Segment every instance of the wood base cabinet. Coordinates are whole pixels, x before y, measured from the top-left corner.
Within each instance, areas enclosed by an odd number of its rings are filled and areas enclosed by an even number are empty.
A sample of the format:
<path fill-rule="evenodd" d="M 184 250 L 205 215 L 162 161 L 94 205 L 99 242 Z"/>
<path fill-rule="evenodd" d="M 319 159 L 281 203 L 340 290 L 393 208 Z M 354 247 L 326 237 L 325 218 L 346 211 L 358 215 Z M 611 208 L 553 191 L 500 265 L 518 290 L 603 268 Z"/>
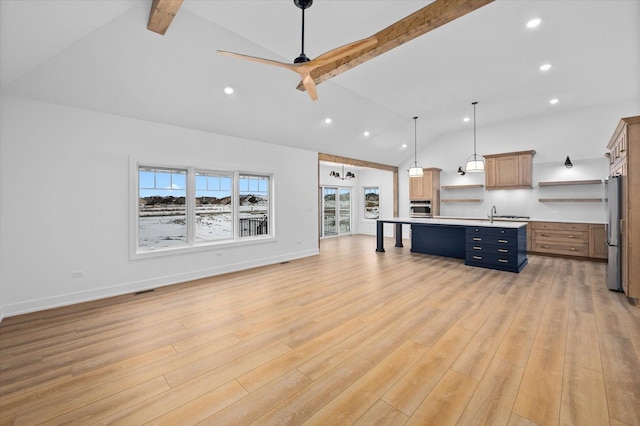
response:
<path fill-rule="evenodd" d="M 543 254 L 590 258 L 603 260 L 607 258 L 607 250 L 605 228 L 604 224 L 573 223 L 565 222 L 535 222 L 530 222 L 532 235 L 531 240 L 531 246 L 528 250 L 535 253 Z"/>
<path fill-rule="evenodd" d="M 610 165 L 610 176 L 622 176 L 622 184 L 620 230 L 620 249 L 622 286 L 626 295 L 631 298 L 640 298 L 640 116 L 622 118 L 607 146 Z"/>

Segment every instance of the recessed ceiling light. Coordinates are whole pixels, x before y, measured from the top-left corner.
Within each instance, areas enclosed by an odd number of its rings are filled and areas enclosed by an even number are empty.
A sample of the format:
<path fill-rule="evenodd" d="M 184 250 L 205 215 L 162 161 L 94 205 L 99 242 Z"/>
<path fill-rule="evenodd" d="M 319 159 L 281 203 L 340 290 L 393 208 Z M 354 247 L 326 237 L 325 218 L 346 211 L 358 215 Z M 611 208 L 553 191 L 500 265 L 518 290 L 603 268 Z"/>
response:
<path fill-rule="evenodd" d="M 560 99 L 554 98 L 550 100 L 549 103 L 552 104 L 556 104 L 560 101 L 558 100 Z"/>
<path fill-rule="evenodd" d="M 223 90 L 225 94 L 229 95 L 233 94 L 235 90 L 234 89 L 232 86 L 225 86 Z"/>
<path fill-rule="evenodd" d="M 403 144 L 402 147 L 403 149 L 407 147 L 407 144 Z"/>
<path fill-rule="evenodd" d="M 366 137 L 370 136 L 370 132 L 368 131 L 364 131 L 363 134 L 364 137 Z"/>
<path fill-rule="evenodd" d="M 551 68 L 551 64 L 550 64 L 547 63 L 542 65 L 538 68 L 542 71 L 547 71 Z"/>
<path fill-rule="evenodd" d="M 324 124 L 328 125 L 332 123 L 332 119 L 330 117 L 326 117 L 328 118 L 325 118 L 323 122 L 324 122 Z"/>
<path fill-rule="evenodd" d="M 470 121 L 470 117 L 464 117 L 463 120 L 464 122 L 468 122 Z"/>
<path fill-rule="evenodd" d="M 541 22 L 541 19 L 537 18 L 534 18 L 527 22 L 526 26 L 529 28 L 534 28 L 538 26 Z"/>

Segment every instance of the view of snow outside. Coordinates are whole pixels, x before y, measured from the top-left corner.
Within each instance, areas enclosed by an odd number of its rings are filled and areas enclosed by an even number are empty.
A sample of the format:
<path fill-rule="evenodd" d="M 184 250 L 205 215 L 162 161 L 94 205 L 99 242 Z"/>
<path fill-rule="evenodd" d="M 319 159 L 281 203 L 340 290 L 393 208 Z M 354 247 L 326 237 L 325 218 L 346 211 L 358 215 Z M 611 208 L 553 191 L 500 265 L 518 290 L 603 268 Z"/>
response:
<path fill-rule="evenodd" d="M 365 208 L 364 217 L 366 219 L 379 219 L 379 187 L 364 187 L 364 210 Z"/>
<path fill-rule="evenodd" d="M 139 246 L 147 248 L 162 248 L 187 245 L 188 226 L 186 208 L 186 199 L 187 171 L 139 167 L 139 213 L 138 217 L 139 239 Z M 195 172 L 195 242 L 199 243 L 233 238 L 232 209 L 232 195 L 233 174 L 213 172 Z M 269 207 L 269 177 L 242 175 L 239 180 L 240 216 L 239 226 L 240 236 L 246 236 L 267 234 L 267 227 Z"/>

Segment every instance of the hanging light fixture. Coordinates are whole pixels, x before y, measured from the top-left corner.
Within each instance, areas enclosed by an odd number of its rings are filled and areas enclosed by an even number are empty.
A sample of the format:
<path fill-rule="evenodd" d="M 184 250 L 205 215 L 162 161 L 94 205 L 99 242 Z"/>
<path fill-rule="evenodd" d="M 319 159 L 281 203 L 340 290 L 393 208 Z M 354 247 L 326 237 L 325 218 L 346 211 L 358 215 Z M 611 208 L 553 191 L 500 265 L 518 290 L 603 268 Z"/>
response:
<path fill-rule="evenodd" d="M 334 177 L 341 180 L 349 180 L 353 178 L 355 178 L 355 174 L 350 171 L 345 174 L 345 167 L 346 166 L 342 165 L 342 176 L 339 172 L 333 171 L 330 172 L 330 176 Z"/>
<path fill-rule="evenodd" d="M 572 168 L 573 166 L 573 165 L 569 157 L 570 156 L 567 156 L 565 161 L 564 164 L 566 168 Z"/>
<path fill-rule="evenodd" d="M 422 166 L 417 161 L 417 122 L 418 116 L 413 117 L 414 121 L 414 161 L 409 169 L 408 174 L 409 172 L 409 177 L 423 177 L 423 170 Z"/>
<path fill-rule="evenodd" d="M 478 156 L 476 152 L 476 106 L 479 102 L 475 101 L 472 103 L 474 112 L 473 121 L 473 129 L 474 137 L 473 135 L 474 143 L 474 151 L 473 155 L 468 158 L 466 164 L 465 168 L 466 172 L 484 172 L 484 161 L 481 156 Z"/>

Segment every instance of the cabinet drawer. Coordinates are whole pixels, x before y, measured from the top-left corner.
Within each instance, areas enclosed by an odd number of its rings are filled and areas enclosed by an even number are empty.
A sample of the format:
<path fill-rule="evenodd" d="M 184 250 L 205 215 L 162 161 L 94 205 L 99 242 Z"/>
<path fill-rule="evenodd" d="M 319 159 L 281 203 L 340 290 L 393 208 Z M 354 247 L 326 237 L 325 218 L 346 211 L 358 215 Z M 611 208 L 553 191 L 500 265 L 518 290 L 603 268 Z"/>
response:
<path fill-rule="evenodd" d="M 549 230 L 572 231 L 588 231 L 588 223 L 573 223 L 551 222 L 532 222 L 532 228 L 534 231 L 539 230 Z"/>
<path fill-rule="evenodd" d="M 517 248 L 513 246 L 503 246 L 505 247 L 490 245 L 468 244 L 467 247 L 467 253 L 476 254 L 493 254 L 503 256 L 509 256 L 517 254 Z"/>
<path fill-rule="evenodd" d="M 504 237 L 498 236 L 476 235 L 467 233 L 466 240 L 467 246 L 472 245 L 489 245 L 498 246 L 517 247 L 517 236 L 510 237 L 506 236 Z"/>
<path fill-rule="evenodd" d="M 517 228 L 484 227 L 480 227 L 469 226 L 467 229 L 467 234 L 478 235 L 492 236 L 517 237 Z"/>
<path fill-rule="evenodd" d="M 575 244 L 580 243 L 588 243 L 588 231 L 581 231 L 569 232 L 549 230 L 536 230 L 534 233 L 534 238 L 536 242 L 565 243 Z"/>
<path fill-rule="evenodd" d="M 536 241 L 534 245 L 534 252 L 546 253 L 561 254 L 576 256 L 588 256 L 588 244 L 584 243 L 572 244 L 566 243 L 562 243 L 542 242 Z"/>
<path fill-rule="evenodd" d="M 465 263 L 468 265 L 497 266 L 498 267 L 517 267 L 518 260 L 516 256 L 505 256 L 492 254 L 482 253 L 473 253 L 467 252 Z"/>

